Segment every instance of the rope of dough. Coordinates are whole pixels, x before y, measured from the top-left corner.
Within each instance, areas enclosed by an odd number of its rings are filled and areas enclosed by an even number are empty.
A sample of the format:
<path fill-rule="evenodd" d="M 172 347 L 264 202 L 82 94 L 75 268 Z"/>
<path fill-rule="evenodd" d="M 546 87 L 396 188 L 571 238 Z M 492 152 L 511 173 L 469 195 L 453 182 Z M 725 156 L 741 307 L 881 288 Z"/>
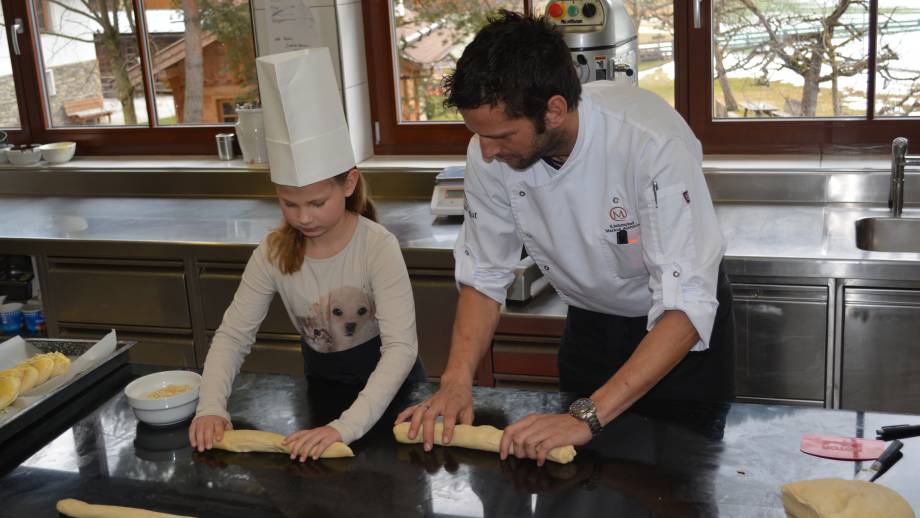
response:
<path fill-rule="evenodd" d="M 291 453 L 291 446 L 282 444 L 284 436 L 270 432 L 258 430 L 229 430 L 224 432 L 223 439 L 214 443 L 212 447 L 233 452 L 256 452 Z M 344 442 L 334 442 L 319 457 L 324 458 L 354 457 L 353 451 Z"/>
<path fill-rule="evenodd" d="M 453 437 L 447 446 L 454 446 L 493 452 L 499 452 L 503 431 L 488 425 L 475 426 L 459 424 L 454 427 Z M 571 463 L 577 454 L 572 444 L 567 446 L 554 448 L 547 453 L 546 459 L 562 464 Z M 416 444 L 423 442 L 421 431 L 413 441 L 408 438 L 409 422 L 404 422 L 394 427 L 393 432 L 396 439 L 399 443 Z M 438 422 L 435 426 L 434 436 L 436 445 L 443 445 L 441 441 L 444 423 Z"/>
<path fill-rule="evenodd" d="M 80 500 L 67 498 L 58 501 L 56 507 L 57 511 L 65 515 L 75 518 L 191 518 L 193 517 L 163 513 L 136 508 L 117 506 L 89 504 Z"/>

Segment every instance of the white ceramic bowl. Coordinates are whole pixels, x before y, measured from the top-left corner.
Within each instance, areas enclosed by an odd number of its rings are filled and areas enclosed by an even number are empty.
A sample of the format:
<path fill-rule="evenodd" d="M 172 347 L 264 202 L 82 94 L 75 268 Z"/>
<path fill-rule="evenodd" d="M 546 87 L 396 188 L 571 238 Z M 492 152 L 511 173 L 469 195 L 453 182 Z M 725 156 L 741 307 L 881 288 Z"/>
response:
<path fill-rule="evenodd" d="M 42 145 L 40 148 L 43 158 L 48 162 L 52 164 L 56 164 L 65 163 L 71 160 L 75 154 L 76 144 L 75 142 L 57 142 Z"/>
<path fill-rule="evenodd" d="M 42 159 L 42 153 L 39 147 L 35 147 L 22 149 L 15 149 L 11 148 L 6 150 L 6 156 L 10 163 L 16 166 L 31 166 L 36 164 Z"/>
<path fill-rule="evenodd" d="M 201 376 L 195 372 L 177 370 L 159 372 L 144 376 L 135 380 L 126 386 L 124 391 L 129 403 L 138 419 L 143 422 L 155 426 L 165 426 L 179 423 L 186 420 L 195 413 L 198 401 Z M 145 395 L 163 388 L 171 384 L 180 385 L 192 385 L 192 389 L 188 391 L 164 398 L 146 399 Z"/>

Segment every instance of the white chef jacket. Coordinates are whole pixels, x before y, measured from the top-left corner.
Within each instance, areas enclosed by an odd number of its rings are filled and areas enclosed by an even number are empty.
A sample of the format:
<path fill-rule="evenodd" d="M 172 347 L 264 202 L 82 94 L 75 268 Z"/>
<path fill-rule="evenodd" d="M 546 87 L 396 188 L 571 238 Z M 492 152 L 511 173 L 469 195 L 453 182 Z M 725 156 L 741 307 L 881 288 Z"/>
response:
<path fill-rule="evenodd" d="M 497 160 L 483 161 L 478 134 L 473 136 L 468 147 L 464 186 L 466 217 L 454 250 L 456 280 L 503 304 L 523 245 L 566 304 L 601 313 L 632 317 L 648 315 L 648 329 L 652 329 L 665 310 L 683 310 L 701 338 L 692 350 L 707 350 L 718 303 L 716 293 L 718 268 L 724 252 L 724 243 L 701 167 L 702 147 L 680 115 L 658 96 L 642 89 L 617 87 L 612 82 L 598 81 L 586 84 L 578 107 L 579 123 L 577 139 L 572 153 L 558 171 L 542 160 L 520 172 Z"/>

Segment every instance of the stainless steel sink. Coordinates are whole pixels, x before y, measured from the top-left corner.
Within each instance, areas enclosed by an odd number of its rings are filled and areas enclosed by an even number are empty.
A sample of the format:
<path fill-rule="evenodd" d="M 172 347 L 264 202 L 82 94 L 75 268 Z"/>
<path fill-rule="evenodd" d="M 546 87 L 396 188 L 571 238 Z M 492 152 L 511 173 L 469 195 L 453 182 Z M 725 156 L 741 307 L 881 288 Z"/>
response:
<path fill-rule="evenodd" d="M 873 251 L 902 252 L 920 252 L 920 218 L 909 218 L 875 217 L 856 220 L 856 235 L 857 247 L 864 250 Z"/>

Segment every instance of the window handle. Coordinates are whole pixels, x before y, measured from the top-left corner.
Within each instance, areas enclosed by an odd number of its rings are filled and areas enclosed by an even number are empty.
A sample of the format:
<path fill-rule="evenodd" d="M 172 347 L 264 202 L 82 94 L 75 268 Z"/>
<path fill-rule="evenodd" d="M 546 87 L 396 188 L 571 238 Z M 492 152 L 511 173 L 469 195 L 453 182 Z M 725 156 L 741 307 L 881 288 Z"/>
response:
<path fill-rule="evenodd" d="M 694 29 L 701 29 L 701 6 L 702 0 L 693 0 L 693 5 L 694 7 L 693 11 Z"/>
<path fill-rule="evenodd" d="M 24 30 L 24 26 L 21 18 L 16 18 L 12 26 L 12 30 L 13 34 L 11 39 L 13 48 L 15 55 L 20 56 L 21 52 L 18 39 L 18 35 L 23 34 Z"/>

